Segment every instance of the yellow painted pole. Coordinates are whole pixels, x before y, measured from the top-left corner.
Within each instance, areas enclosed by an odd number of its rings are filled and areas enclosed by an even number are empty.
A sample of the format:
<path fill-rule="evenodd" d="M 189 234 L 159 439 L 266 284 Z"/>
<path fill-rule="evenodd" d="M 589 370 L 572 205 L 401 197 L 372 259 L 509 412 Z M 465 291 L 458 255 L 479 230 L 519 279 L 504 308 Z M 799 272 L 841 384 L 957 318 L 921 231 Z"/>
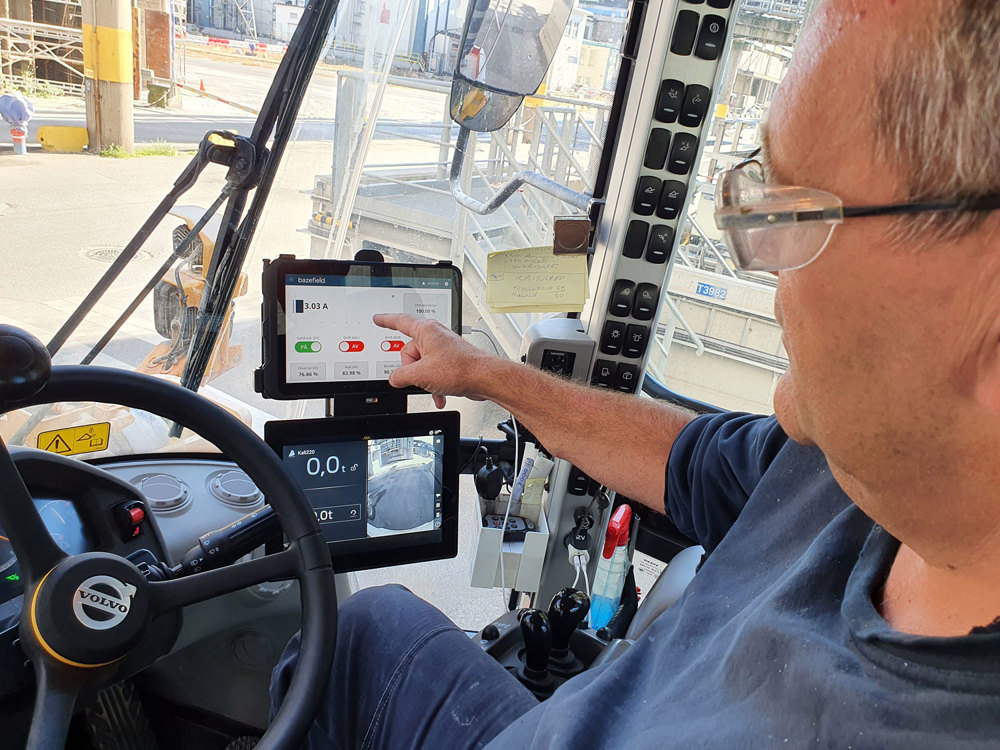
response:
<path fill-rule="evenodd" d="M 88 135 L 91 150 L 97 151 L 117 144 L 130 152 L 134 149 L 132 13 L 129 0 L 82 0 L 82 18 L 84 69 Z"/>

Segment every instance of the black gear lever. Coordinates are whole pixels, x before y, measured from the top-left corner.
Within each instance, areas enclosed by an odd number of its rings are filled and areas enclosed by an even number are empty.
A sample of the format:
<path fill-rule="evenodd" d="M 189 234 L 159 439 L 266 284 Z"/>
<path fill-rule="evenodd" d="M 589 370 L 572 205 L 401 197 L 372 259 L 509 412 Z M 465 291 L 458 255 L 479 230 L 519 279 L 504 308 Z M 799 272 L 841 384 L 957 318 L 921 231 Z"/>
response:
<path fill-rule="evenodd" d="M 520 617 L 520 626 L 525 646 L 522 656 L 522 663 L 516 673 L 518 678 L 541 699 L 548 697 L 554 689 L 554 681 L 549 669 L 549 661 L 553 638 L 552 629 L 547 614 L 543 611 L 535 609 L 524 610 Z"/>
<path fill-rule="evenodd" d="M 566 677 L 583 672 L 584 666 L 570 650 L 570 639 L 573 633 L 585 619 L 590 609 L 590 598 L 584 593 L 573 588 L 564 588 L 557 592 L 550 603 L 548 617 L 552 630 L 552 644 L 550 652 L 550 670 L 555 674 Z"/>

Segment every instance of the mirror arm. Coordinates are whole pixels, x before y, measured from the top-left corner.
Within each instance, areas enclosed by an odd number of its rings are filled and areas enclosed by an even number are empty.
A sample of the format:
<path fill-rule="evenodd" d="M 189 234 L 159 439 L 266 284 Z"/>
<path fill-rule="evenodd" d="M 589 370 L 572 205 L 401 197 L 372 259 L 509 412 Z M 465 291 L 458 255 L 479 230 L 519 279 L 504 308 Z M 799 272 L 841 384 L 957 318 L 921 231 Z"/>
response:
<path fill-rule="evenodd" d="M 461 183 L 470 132 L 467 128 L 461 127 L 455 143 L 449 179 L 452 193 L 458 203 L 477 214 L 484 215 L 494 212 L 514 194 L 522 185 L 527 184 L 585 212 L 589 212 L 593 199 L 592 195 L 575 191 L 537 172 L 523 170 L 516 173 L 487 204 L 477 200 L 468 195 L 462 190 Z"/>

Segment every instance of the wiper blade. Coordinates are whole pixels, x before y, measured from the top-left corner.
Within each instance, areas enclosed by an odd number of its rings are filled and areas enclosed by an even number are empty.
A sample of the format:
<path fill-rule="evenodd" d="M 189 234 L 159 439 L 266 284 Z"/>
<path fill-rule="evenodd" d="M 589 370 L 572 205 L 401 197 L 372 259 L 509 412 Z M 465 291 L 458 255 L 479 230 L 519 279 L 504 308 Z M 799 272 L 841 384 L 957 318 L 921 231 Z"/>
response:
<path fill-rule="evenodd" d="M 327 34 L 339 5 L 339 0 L 321 0 L 307 6 L 276 74 L 254 126 L 250 141 L 262 151 L 273 131 L 273 141 L 259 172 L 258 186 L 246 215 L 241 218 L 248 194 L 247 190 L 235 190 L 226 207 L 216 246 L 206 277 L 206 286 L 181 378 L 181 385 L 195 391 L 200 386 L 229 311 L 229 306 L 267 197 L 294 126 L 312 72 L 324 48 Z"/>

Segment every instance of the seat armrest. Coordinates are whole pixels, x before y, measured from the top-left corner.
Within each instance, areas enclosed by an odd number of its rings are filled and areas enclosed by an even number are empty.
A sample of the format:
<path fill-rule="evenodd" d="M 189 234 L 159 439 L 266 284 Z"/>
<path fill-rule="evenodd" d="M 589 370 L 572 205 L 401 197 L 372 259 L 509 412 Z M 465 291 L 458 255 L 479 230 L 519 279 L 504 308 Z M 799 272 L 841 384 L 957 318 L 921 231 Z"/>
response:
<path fill-rule="evenodd" d="M 704 549 L 700 546 L 693 546 L 683 550 L 672 559 L 645 596 L 626 633 L 626 640 L 636 640 L 654 620 L 679 599 L 695 574 L 704 554 Z"/>

